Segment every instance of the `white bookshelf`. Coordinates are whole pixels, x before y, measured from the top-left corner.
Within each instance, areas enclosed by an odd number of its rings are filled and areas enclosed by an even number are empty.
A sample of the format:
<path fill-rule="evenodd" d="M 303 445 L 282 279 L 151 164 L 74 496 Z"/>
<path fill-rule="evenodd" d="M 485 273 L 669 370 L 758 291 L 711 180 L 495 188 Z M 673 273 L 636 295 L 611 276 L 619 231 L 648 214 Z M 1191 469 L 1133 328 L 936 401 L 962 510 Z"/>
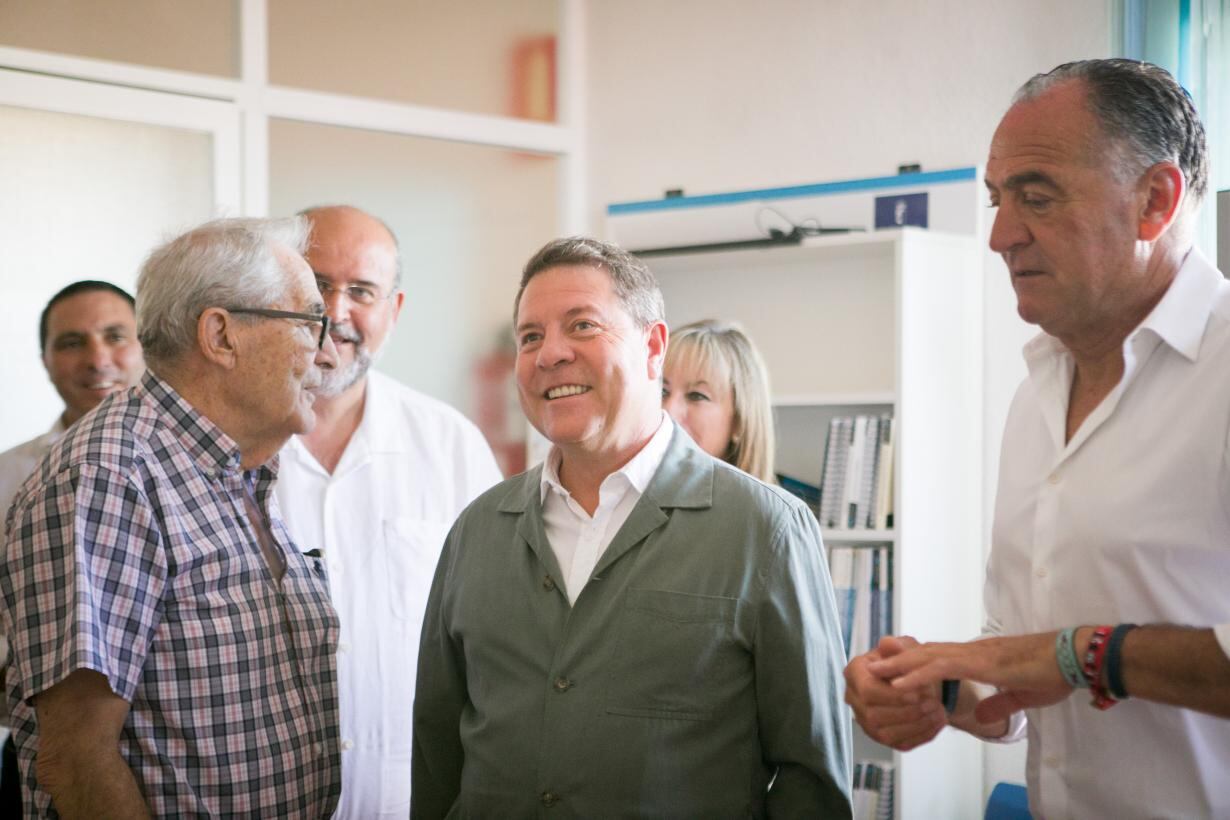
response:
<path fill-rule="evenodd" d="M 662 287 L 671 327 L 704 318 L 736 319 L 746 328 L 767 360 L 775 393 L 778 471 L 819 486 L 828 422 L 834 416 L 889 413 L 895 418 L 893 530 L 825 530 L 826 544 L 892 546 L 894 554 L 894 632 L 926 640 L 961 640 L 975 636 L 980 628 L 982 559 L 980 544 L 981 388 L 981 259 L 974 238 L 906 229 L 816 238 L 795 246 L 647 258 Z M 856 727 L 855 756 L 892 762 L 897 772 L 897 818 L 981 817 L 982 757 L 977 741 L 949 729 L 929 745 L 903 755 L 869 741 Z"/>

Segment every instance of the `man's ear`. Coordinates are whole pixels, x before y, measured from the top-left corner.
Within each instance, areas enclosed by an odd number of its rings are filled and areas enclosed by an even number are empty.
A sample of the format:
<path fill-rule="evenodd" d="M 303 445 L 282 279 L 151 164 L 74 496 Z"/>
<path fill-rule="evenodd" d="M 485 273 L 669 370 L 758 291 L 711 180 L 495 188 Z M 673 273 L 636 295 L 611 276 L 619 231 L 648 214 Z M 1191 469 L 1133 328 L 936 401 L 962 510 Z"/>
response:
<path fill-rule="evenodd" d="M 1140 179 L 1144 195 L 1144 203 L 1140 214 L 1138 228 L 1138 239 L 1144 241 L 1156 241 L 1165 233 L 1177 218 L 1186 190 L 1186 181 L 1180 168 L 1172 162 L 1160 162 L 1148 169 Z"/>
<path fill-rule="evenodd" d="M 238 340 L 236 330 L 235 318 L 222 308 L 207 308 L 198 319 L 197 336 L 198 348 L 206 360 L 229 370 L 237 365 Z"/>
<path fill-rule="evenodd" d="M 394 324 L 396 324 L 404 302 L 405 292 L 399 289 L 393 298 L 393 316 Z"/>
<path fill-rule="evenodd" d="M 662 376 L 664 360 L 668 342 L 669 332 L 666 324 L 660 320 L 650 326 L 647 331 L 647 342 L 649 354 L 648 359 L 648 377 L 652 380 L 658 380 Z"/>

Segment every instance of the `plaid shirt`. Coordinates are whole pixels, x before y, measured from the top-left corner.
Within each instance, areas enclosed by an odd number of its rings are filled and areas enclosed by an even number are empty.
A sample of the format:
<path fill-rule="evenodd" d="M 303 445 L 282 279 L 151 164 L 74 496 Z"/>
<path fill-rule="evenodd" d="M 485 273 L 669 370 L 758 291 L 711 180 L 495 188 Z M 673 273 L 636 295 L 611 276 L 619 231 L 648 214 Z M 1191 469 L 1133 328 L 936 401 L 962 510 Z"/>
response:
<path fill-rule="evenodd" d="M 4 628 L 13 646 L 6 690 L 22 772 L 26 817 L 56 816 L 49 793 L 40 788 L 33 768 L 39 733 L 30 699 L 82 668 L 105 674 L 113 691 L 132 704 L 118 746 L 155 816 L 329 817 L 336 805 L 341 784 L 335 661 L 338 627 L 321 564 L 302 557 L 280 521 L 272 491 L 277 462 L 242 472 L 238 445 L 150 372 L 136 388 L 111 398 L 69 430 L 16 495 L 0 578 Z M 288 565 L 280 587 L 273 579 L 245 510 L 244 495 L 252 492 Z"/>

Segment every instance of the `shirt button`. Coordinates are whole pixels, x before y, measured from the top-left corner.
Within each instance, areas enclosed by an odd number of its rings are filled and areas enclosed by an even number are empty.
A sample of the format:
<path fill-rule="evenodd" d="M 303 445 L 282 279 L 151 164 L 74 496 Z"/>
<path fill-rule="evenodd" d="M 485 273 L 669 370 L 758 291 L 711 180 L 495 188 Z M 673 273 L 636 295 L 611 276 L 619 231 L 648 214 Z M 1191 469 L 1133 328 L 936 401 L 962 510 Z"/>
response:
<path fill-rule="evenodd" d="M 1039 578 L 1046 578 L 1049 572 L 1044 568 L 1040 568 L 1036 570 L 1036 576 Z"/>
<path fill-rule="evenodd" d="M 346 739 L 341 742 L 340 746 L 343 751 L 347 751 L 352 750 L 354 745 L 352 741 L 348 739 Z"/>
<path fill-rule="evenodd" d="M 546 791 L 541 794 L 540 800 L 545 807 L 551 807 L 558 803 L 560 799 L 558 795 L 550 791 Z"/>
<path fill-rule="evenodd" d="M 338 653 L 347 653 L 350 649 L 350 644 L 347 642 L 339 642 L 338 647 Z"/>
<path fill-rule="evenodd" d="M 1060 482 L 1060 477 L 1058 473 L 1053 473 L 1048 476 L 1047 480 L 1049 484 L 1055 485 Z"/>
<path fill-rule="evenodd" d="M 1060 760 L 1057 756 L 1051 755 L 1043 758 L 1044 765 L 1049 768 L 1058 768 L 1060 764 Z"/>
<path fill-rule="evenodd" d="M 565 677 L 561 676 L 556 678 L 553 684 L 554 689 L 558 692 L 561 693 L 565 692 L 573 686 L 573 682 Z"/>
<path fill-rule="evenodd" d="M 324 745 L 317 742 L 314 746 L 315 755 L 322 756 L 324 753 Z"/>
<path fill-rule="evenodd" d="M 552 578 L 548 575 L 543 577 L 542 583 L 542 587 L 548 592 L 556 590 L 556 585 Z"/>

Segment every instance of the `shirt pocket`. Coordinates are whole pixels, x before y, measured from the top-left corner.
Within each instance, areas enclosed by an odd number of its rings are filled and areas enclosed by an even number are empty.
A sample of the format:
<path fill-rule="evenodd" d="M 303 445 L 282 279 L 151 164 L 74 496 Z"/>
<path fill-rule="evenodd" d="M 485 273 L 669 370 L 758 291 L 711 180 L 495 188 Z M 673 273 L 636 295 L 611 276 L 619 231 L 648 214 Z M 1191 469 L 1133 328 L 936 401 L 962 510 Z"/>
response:
<path fill-rule="evenodd" d="M 444 522 L 407 518 L 386 519 L 384 527 L 386 566 L 386 580 L 389 592 L 390 608 L 394 617 L 421 623 L 436 566 L 450 525 Z"/>
<path fill-rule="evenodd" d="M 685 720 L 709 720 L 726 697 L 723 686 L 715 686 L 715 681 L 735 681 L 743 653 L 732 636 L 739 599 L 664 590 L 629 588 L 619 621 L 606 713 L 631 717 Z"/>

